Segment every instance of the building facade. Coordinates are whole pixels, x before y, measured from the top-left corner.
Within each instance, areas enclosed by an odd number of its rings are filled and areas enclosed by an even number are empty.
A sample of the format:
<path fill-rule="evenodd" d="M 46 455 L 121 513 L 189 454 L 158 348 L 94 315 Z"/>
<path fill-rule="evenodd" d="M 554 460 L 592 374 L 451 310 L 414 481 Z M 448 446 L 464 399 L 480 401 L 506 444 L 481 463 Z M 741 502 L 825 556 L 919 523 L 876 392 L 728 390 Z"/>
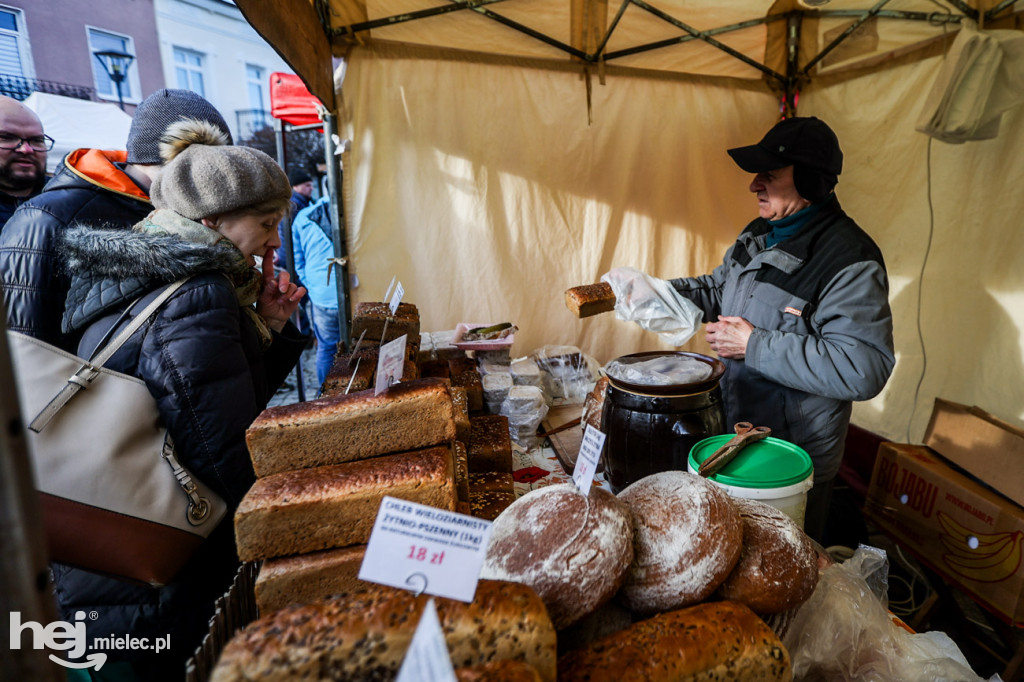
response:
<path fill-rule="evenodd" d="M 262 129 L 271 126 L 269 90 L 270 75 L 275 72 L 293 73 L 284 61 L 245 20 L 233 2 L 225 0 L 155 0 L 156 21 L 166 86 L 192 89 L 205 97 L 223 113 L 237 142 L 249 140 Z"/>
<path fill-rule="evenodd" d="M 34 91 L 120 104 L 129 115 L 147 94 L 164 86 L 164 75 L 153 0 L 105 0 L 90 2 L 78 0 L 0 0 L 0 93 L 22 100 Z M 96 56 L 96 52 L 116 52 L 132 56 L 120 85 L 120 98 L 116 83 Z"/>

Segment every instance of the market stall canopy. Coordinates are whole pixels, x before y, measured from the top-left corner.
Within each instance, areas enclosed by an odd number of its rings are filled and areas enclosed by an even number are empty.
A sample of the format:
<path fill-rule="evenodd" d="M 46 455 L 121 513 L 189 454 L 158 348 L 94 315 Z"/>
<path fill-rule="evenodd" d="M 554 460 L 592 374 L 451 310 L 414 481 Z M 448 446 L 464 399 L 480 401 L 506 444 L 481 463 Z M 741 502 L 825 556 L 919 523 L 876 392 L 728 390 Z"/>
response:
<path fill-rule="evenodd" d="M 124 150 L 132 118 L 113 104 L 89 101 L 38 92 L 33 92 L 23 103 L 35 112 L 41 120 L 45 133 L 55 140 L 55 145 L 47 157 L 47 172 L 52 174 L 59 163 L 67 153 L 79 148 L 93 148 L 109 150 Z"/>
<path fill-rule="evenodd" d="M 1007 17 L 1017 0 L 949 0 L 943 4 L 929 0 L 780 0 L 771 4 L 758 0 L 662 0 L 655 5 L 643 0 L 473 0 L 280 0 L 273 2 L 238 0 L 237 4 L 250 23 L 269 40 L 322 101 L 332 109 L 334 94 L 330 55 L 343 57 L 352 46 L 387 43 L 536 60 L 550 60 L 597 69 L 620 67 L 633 70 L 752 80 L 765 79 L 772 88 L 793 94 L 811 77 L 853 73 L 880 60 L 925 47 L 955 30 L 965 17 L 983 25 Z"/>
<path fill-rule="evenodd" d="M 300 126 L 321 123 L 321 118 L 318 109 L 323 106 L 318 98 L 312 95 L 299 77 L 292 74 L 274 72 L 270 76 L 270 87 L 271 115 L 291 125 Z"/>

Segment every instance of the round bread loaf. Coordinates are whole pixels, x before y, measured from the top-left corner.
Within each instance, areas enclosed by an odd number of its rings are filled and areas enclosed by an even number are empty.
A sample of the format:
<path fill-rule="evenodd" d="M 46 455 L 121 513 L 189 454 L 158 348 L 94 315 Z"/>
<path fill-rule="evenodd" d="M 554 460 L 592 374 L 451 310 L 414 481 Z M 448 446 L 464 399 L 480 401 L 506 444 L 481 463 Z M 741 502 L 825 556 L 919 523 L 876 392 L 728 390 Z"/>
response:
<path fill-rule="evenodd" d="M 744 603 L 754 611 L 761 614 L 774 614 L 794 608 L 811 596 L 818 579 L 817 554 L 809 537 L 783 512 L 759 500 L 733 499 L 743 521 L 743 546 L 740 558 L 732 572 L 718 590 L 719 597 Z"/>
<path fill-rule="evenodd" d="M 495 519 L 481 577 L 522 583 L 532 587 L 544 603 L 557 630 L 567 627 L 594 611 L 612 598 L 619 589 L 633 557 L 632 521 L 627 506 L 607 491 L 593 486 L 585 498 L 573 484 L 562 484 L 536 489 L 520 497 Z"/>
<path fill-rule="evenodd" d="M 713 593 L 729 574 L 739 557 L 742 546 L 742 524 L 737 510 L 726 493 L 698 475 L 680 471 L 670 471 L 654 474 L 635 482 L 619 493 L 619 498 L 628 505 L 634 520 L 634 558 L 619 596 L 633 612 L 644 615 L 675 609 L 700 602 Z"/>

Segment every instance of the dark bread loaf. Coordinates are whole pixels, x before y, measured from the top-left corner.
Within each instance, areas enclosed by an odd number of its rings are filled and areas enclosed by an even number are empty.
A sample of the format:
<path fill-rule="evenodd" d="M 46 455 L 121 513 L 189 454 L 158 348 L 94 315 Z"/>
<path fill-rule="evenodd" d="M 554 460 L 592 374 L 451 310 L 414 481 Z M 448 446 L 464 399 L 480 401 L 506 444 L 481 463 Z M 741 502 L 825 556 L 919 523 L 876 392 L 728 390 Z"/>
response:
<path fill-rule="evenodd" d="M 494 521 L 491 538 L 481 575 L 487 578 L 520 582 L 531 586 L 544 602 L 557 630 L 575 623 L 610 600 L 618 590 L 633 557 L 632 521 L 627 507 L 607 491 L 593 486 L 585 498 L 573 484 L 561 484 L 533 490 L 519 498 Z"/>
<path fill-rule="evenodd" d="M 393 317 L 387 302 L 358 302 L 353 312 L 351 336 L 355 341 L 365 332 L 365 341 L 371 341 L 379 344 L 388 342 L 398 338 L 404 334 L 407 335 L 407 349 L 415 344 L 418 351 L 420 331 L 420 319 L 417 307 L 410 303 L 400 303 Z M 415 353 L 411 356 L 415 358 Z"/>
<path fill-rule="evenodd" d="M 508 660 L 501 660 L 477 666 L 456 669 L 455 673 L 457 682 L 541 682 L 542 679 L 534 667 L 525 662 Z"/>
<path fill-rule="evenodd" d="M 743 548 L 738 562 L 726 580 L 717 590 L 721 598 L 742 602 L 759 614 L 773 614 L 795 608 L 809 598 L 817 584 L 818 574 L 817 553 L 809 537 L 784 512 L 757 500 L 737 498 L 733 500 L 743 521 Z"/>
<path fill-rule="evenodd" d="M 355 545 L 350 547 L 327 550 L 298 555 L 269 559 L 263 562 L 254 586 L 256 603 L 262 616 L 290 605 L 311 603 L 336 594 L 358 591 L 368 588 L 371 584 L 359 581 L 358 575 L 365 553 L 366 545 Z"/>
<path fill-rule="evenodd" d="M 348 594 L 307 605 L 288 607 L 255 621 L 234 636 L 225 647 L 211 678 L 211 682 L 240 682 L 252 680 L 386 680 L 395 679 L 429 597 L 375 585 L 374 589 Z M 556 633 L 540 599 L 527 586 L 483 580 L 479 582 L 472 604 L 434 596 L 440 621 L 454 667 L 470 667 L 501 660 L 521 661 L 531 665 L 545 682 L 553 682 L 556 671 Z"/>
<path fill-rule="evenodd" d="M 453 440 L 456 434 L 453 400 L 450 387 L 444 379 L 428 378 L 399 383 L 376 396 L 372 390 L 268 408 L 262 412 L 246 431 L 246 441 L 257 477 L 308 467 L 329 465 L 430 446 Z"/>
<path fill-rule="evenodd" d="M 634 559 L 620 594 L 625 604 L 636 613 L 646 615 L 694 604 L 708 598 L 729 575 L 741 552 L 743 527 L 738 512 L 727 494 L 706 479 L 688 472 L 670 471 L 652 475 L 635 482 L 619 493 L 619 499 L 626 503 L 632 513 L 635 527 L 635 546 Z"/>
<path fill-rule="evenodd" d="M 240 560 L 247 561 L 298 554 L 368 542 L 383 496 L 390 496 L 453 511 L 456 501 L 453 458 L 450 446 L 444 445 L 421 450 L 336 465 L 290 471 L 258 479 L 244 497 L 234 516 L 236 544 Z"/>
<path fill-rule="evenodd" d="M 593 284 L 577 286 L 569 289 L 565 292 L 565 301 L 568 308 L 580 318 L 614 310 L 616 299 L 611 286 L 603 282 Z"/>
<path fill-rule="evenodd" d="M 470 418 L 470 438 L 468 444 L 468 465 L 470 473 L 493 471 L 512 473 L 512 452 L 508 418 L 501 415 L 479 415 Z"/>
<path fill-rule="evenodd" d="M 742 604 L 725 601 L 703 603 L 687 608 L 660 614 L 560 657 L 558 667 L 558 682 L 671 682 L 725 680 L 747 680 L 759 682 L 788 682 L 793 679 L 789 653 L 778 638 L 759 617 Z"/>
<path fill-rule="evenodd" d="M 469 514 L 477 518 L 493 521 L 515 501 L 516 497 L 514 492 L 504 491 L 471 491 L 469 495 Z"/>

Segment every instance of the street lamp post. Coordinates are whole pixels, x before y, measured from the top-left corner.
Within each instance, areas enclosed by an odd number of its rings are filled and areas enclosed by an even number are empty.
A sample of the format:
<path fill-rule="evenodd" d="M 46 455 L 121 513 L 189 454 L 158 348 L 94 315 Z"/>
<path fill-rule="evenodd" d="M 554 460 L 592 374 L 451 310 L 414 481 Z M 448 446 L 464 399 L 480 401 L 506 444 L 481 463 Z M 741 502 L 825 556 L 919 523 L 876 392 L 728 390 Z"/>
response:
<path fill-rule="evenodd" d="M 127 53 L 116 51 L 98 51 L 93 53 L 103 67 L 108 76 L 115 85 L 120 108 L 124 112 L 124 103 L 122 93 L 122 84 L 127 76 L 128 68 L 134 59 L 133 55 Z"/>

